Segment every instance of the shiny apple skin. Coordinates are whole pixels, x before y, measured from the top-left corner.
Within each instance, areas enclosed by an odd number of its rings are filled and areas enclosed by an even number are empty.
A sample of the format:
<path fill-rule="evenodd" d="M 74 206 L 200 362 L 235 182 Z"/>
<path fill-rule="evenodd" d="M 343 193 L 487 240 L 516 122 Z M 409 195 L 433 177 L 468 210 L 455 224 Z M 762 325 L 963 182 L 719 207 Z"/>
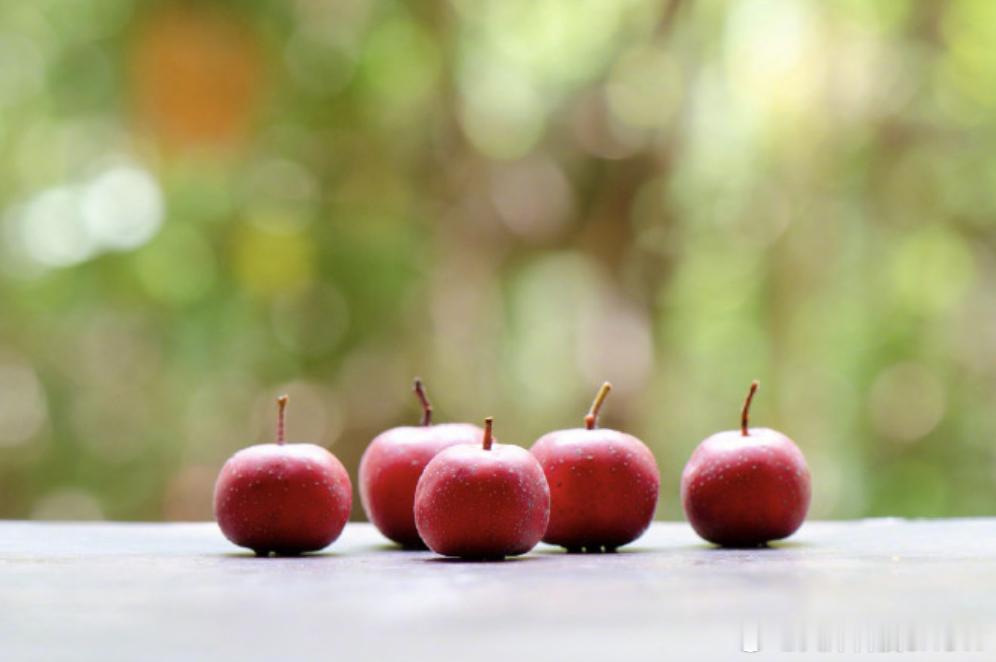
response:
<path fill-rule="evenodd" d="M 488 451 L 479 446 L 457 445 L 442 451 L 429 462 L 418 482 L 415 498 L 415 520 L 420 537 L 430 549 L 441 555 L 474 559 L 496 559 L 524 554 L 538 544 L 546 529 L 550 512 L 550 492 L 542 469 L 537 460 L 525 449 L 514 445 L 496 444 Z"/>
<path fill-rule="evenodd" d="M 461 423 L 449 423 L 426 426 L 407 426 L 390 429 L 377 436 L 366 449 L 360 462 L 359 475 L 361 503 L 368 518 L 383 535 L 406 548 L 425 548 L 424 544 L 417 532 L 414 515 L 415 492 L 418 480 L 429 461 L 440 451 L 451 446 L 464 443 L 479 445 L 484 431 L 476 425 Z"/>
<path fill-rule="evenodd" d="M 694 529 L 702 538 L 718 545 L 732 547 L 751 547 L 787 537 L 796 531 L 804 521 L 811 499 L 811 477 L 803 454 L 791 439 L 777 431 L 766 428 L 751 428 L 747 437 L 737 430 L 718 433 L 707 438 L 696 448 L 684 470 L 681 483 L 681 497 L 686 516 Z"/>
<path fill-rule="evenodd" d="M 254 445 L 239 451 L 225 463 L 216 482 L 214 494 L 214 510 L 216 519 L 224 535 L 234 544 L 251 549 L 261 556 L 271 552 L 281 555 L 292 555 L 324 549 L 340 535 L 349 517 L 352 501 L 352 486 L 347 472 L 340 461 L 326 449 L 312 444 L 271 444 Z"/>
<path fill-rule="evenodd" d="M 646 531 L 652 520 L 658 503 L 660 476 L 656 460 L 647 446 L 634 436 L 614 430 L 577 428 L 552 432 L 541 437 L 530 450 L 543 467 L 551 492 L 551 516 L 543 541 L 575 551 L 613 550 L 636 539 Z"/>

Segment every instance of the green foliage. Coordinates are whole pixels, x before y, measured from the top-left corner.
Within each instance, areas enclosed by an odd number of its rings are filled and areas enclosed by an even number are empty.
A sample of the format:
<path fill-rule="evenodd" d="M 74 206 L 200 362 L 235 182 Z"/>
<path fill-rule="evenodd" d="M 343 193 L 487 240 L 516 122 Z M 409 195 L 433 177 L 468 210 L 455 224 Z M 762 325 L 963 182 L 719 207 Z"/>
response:
<path fill-rule="evenodd" d="M 552 428 L 578 425 L 599 382 L 615 383 L 602 423 L 638 434 L 654 449 L 663 471 L 661 517 L 678 518 L 677 479 L 692 448 L 708 433 L 734 427 L 746 385 L 761 380 L 753 421 L 785 431 L 805 450 L 814 471 L 813 517 L 977 515 L 992 512 L 996 381 L 996 157 L 992 2 L 929 3 L 773 0 L 691 3 L 491 0 L 414 3 L 374 0 L 161 2 L 51 0 L 0 6 L 0 517 L 208 518 L 214 474 L 231 451 L 272 437 L 274 395 L 290 392 L 289 436 L 329 445 L 354 473 L 365 444 L 380 430 L 419 418 L 408 388 L 416 373 L 426 380 L 440 420 L 495 418 L 498 438 L 525 445 Z"/>

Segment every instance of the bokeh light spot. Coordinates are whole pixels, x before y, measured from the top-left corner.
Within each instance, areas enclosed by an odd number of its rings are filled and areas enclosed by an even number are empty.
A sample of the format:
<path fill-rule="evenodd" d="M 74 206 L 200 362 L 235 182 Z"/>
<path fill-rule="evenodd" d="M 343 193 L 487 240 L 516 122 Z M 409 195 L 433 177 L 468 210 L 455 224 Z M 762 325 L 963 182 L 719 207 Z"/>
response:
<path fill-rule="evenodd" d="M 80 263 L 92 256 L 98 247 L 94 238 L 88 231 L 81 212 L 79 192 L 69 188 L 58 188 L 42 192 L 27 204 L 20 217 L 21 234 L 23 245 L 30 257 L 45 267 L 66 267 Z"/>
<path fill-rule="evenodd" d="M 938 425 L 944 414 L 946 406 L 946 397 L 943 385 L 935 374 L 919 363 L 907 362 L 888 367 L 877 376 L 870 392 L 869 401 L 872 422 L 876 431 L 885 438 L 897 442 L 913 442 L 926 436 Z"/>
<path fill-rule="evenodd" d="M 156 181 L 147 171 L 131 166 L 119 166 L 110 169 L 100 175 L 84 189 L 82 200 L 82 215 L 92 240 L 101 246 L 111 250 L 130 250 L 143 244 L 154 236 L 162 223 L 164 212 L 164 203 L 161 191 Z"/>
<path fill-rule="evenodd" d="M 557 234 L 563 227 L 573 209 L 573 197 L 569 182 L 557 164 L 547 159 L 534 158 L 498 167 L 492 178 L 492 198 L 500 217 L 509 229 L 521 237 L 537 241 L 547 239 Z"/>
<path fill-rule="evenodd" d="M 22 444 L 32 439 L 42 428 L 48 419 L 47 399 L 43 388 L 33 367 L 24 360 L 12 355 L 0 354 L 0 433 L 0 446 L 12 446 Z"/>

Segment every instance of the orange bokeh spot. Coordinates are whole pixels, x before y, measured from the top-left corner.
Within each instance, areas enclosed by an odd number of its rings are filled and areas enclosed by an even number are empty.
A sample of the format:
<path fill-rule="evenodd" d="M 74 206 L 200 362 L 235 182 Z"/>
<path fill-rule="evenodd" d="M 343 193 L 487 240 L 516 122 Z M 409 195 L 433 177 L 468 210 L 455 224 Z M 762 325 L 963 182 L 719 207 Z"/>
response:
<path fill-rule="evenodd" d="M 141 124 L 150 131 L 168 148 L 234 145 L 246 136 L 261 95 L 263 80 L 263 60 L 260 46 L 252 26 L 238 16 L 218 8 L 205 8 L 189 3 L 177 3 L 155 9 L 139 19 L 133 41 L 130 68 L 134 106 Z"/>

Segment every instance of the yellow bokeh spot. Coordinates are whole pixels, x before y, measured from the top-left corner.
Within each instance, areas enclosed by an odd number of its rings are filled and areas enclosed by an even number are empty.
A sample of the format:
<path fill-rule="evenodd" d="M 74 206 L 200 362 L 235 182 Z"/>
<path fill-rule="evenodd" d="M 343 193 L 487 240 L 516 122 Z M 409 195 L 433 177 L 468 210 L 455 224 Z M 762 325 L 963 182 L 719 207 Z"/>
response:
<path fill-rule="evenodd" d="M 314 278 L 315 258 L 313 243 L 305 232 L 293 228 L 293 224 L 267 223 L 247 223 L 236 237 L 235 252 L 235 269 L 238 280 L 245 288 L 254 294 L 267 297 L 283 292 L 298 290 L 310 284 Z"/>
<path fill-rule="evenodd" d="M 783 125 L 786 116 L 802 116 L 818 109 L 824 83 L 829 54 L 822 39 L 819 15 L 810 3 L 787 0 L 748 0 L 737 4 L 729 17 L 725 39 L 727 81 L 739 103 L 759 113 L 777 125 Z"/>

